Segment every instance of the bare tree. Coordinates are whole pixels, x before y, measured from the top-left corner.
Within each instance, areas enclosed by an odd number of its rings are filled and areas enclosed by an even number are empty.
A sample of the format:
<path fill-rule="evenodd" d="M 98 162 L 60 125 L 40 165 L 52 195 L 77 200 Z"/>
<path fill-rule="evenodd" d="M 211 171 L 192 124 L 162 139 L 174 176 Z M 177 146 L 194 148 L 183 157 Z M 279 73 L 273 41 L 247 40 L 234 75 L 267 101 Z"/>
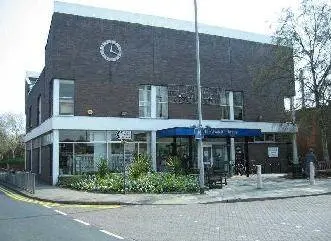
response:
<path fill-rule="evenodd" d="M 325 160 L 330 160 L 328 149 L 327 137 L 329 132 L 328 125 L 327 110 L 331 100 L 331 6 L 326 1 L 312 0 L 303 0 L 297 12 L 291 9 L 284 10 L 279 22 L 279 25 L 275 34 L 274 39 L 275 43 L 279 46 L 287 46 L 293 49 L 293 55 L 295 66 L 295 70 L 296 80 L 300 82 L 301 94 L 301 103 L 304 103 L 303 108 L 308 107 L 314 107 L 316 111 L 317 122 L 321 132 L 321 137 L 323 156 Z"/>
<path fill-rule="evenodd" d="M 15 152 L 18 148 L 22 146 L 22 134 L 23 136 L 25 130 L 24 127 L 24 119 L 22 115 L 20 114 L 9 113 L 5 113 L 5 114 L 0 115 L 0 155 L 4 155 L 6 152 L 11 151 L 13 159 L 14 157 L 15 159 Z"/>

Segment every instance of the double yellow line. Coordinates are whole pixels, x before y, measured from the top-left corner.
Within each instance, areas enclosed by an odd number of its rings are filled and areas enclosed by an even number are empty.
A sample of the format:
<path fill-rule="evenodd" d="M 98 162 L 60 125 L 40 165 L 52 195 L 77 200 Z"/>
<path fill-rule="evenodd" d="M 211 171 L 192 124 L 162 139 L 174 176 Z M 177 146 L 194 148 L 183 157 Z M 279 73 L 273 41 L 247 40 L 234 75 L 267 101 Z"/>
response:
<path fill-rule="evenodd" d="M 118 208 L 121 206 L 117 205 L 93 205 L 73 204 L 64 204 L 42 201 L 30 198 L 24 196 L 13 192 L 4 187 L 0 186 L 0 191 L 4 193 L 7 196 L 14 200 L 30 203 L 36 204 L 48 207 L 48 208 L 53 207 L 65 206 L 66 207 L 72 207 L 91 208 L 98 208 L 105 209 Z"/>

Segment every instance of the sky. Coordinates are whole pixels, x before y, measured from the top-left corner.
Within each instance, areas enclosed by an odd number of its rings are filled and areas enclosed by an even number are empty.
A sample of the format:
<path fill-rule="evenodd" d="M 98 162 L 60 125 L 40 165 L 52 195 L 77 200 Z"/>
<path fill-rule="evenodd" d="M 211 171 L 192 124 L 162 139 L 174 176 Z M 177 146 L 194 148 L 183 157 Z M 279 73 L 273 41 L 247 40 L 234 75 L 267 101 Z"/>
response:
<path fill-rule="evenodd" d="M 24 91 L 25 71 L 31 71 L 40 72 L 44 65 L 44 50 L 46 43 L 54 5 L 53 0 L 0 0 L 0 113 L 9 112 L 20 113 L 24 113 Z M 229 28 L 268 35 L 272 35 L 281 12 L 283 8 L 291 7 L 296 8 L 300 0 L 198 0 L 198 21 L 205 24 Z M 63 2 L 75 3 L 112 9 L 190 21 L 194 21 L 194 9 L 193 0 L 60 0 Z"/>

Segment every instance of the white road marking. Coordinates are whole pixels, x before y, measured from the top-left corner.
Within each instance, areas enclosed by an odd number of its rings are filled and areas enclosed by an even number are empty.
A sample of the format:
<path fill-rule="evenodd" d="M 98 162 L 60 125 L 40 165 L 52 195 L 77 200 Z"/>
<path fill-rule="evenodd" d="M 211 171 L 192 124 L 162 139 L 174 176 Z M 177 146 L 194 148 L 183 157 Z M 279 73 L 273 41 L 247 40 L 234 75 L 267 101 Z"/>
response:
<path fill-rule="evenodd" d="M 52 207 L 50 207 L 46 205 L 42 205 L 45 207 L 50 209 Z"/>
<path fill-rule="evenodd" d="M 316 229 L 314 230 L 312 231 L 314 232 L 320 232 L 322 230 Z"/>
<path fill-rule="evenodd" d="M 90 224 L 81 220 L 77 219 L 72 219 L 78 222 L 87 226 L 90 225 Z"/>
<path fill-rule="evenodd" d="M 297 228 L 301 228 L 303 226 L 299 225 L 294 226 Z"/>
<path fill-rule="evenodd" d="M 123 240 L 124 238 L 120 236 L 109 232 L 105 230 L 98 230 L 106 234 L 114 237 L 119 239 Z"/>
<path fill-rule="evenodd" d="M 62 215 L 67 216 L 67 214 L 58 210 L 53 210 L 56 212 Z"/>

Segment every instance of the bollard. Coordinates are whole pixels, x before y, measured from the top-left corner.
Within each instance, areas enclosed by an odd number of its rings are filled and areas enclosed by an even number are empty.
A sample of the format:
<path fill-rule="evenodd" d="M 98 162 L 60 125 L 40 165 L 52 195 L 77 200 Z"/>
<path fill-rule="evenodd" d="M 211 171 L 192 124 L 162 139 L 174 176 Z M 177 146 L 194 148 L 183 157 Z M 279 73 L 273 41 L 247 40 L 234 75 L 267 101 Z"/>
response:
<path fill-rule="evenodd" d="M 257 188 L 260 189 L 262 188 L 262 178 L 261 169 L 261 165 L 256 165 L 257 167 Z"/>
<path fill-rule="evenodd" d="M 312 162 L 310 162 L 310 184 L 313 185 L 315 184 L 315 172 L 314 163 Z"/>

